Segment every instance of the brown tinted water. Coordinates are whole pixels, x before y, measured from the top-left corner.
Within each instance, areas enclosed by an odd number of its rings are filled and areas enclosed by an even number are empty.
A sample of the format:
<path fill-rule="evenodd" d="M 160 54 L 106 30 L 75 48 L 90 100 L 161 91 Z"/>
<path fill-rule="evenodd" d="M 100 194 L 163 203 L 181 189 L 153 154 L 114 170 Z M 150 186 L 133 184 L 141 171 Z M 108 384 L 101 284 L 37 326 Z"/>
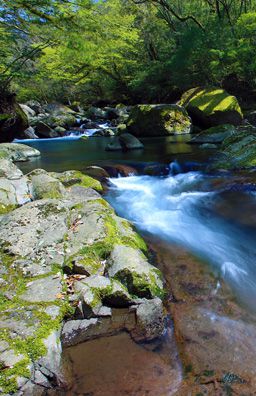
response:
<path fill-rule="evenodd" d="M 73 387 L 67 395 L 119 396 L 126 395 L 143 396 L 170 395 L 175 394 L 180 385 L 182 376 L 181 369 L 177 355 L 176 348 L 174 343 L 171 329 L 169 329 L 169 333 L 162 342 L 148 345 L 140 345 L 131 340 L 129 334 L 123 332 L 113 336 L 91 341 L 70 348 L 65 351 L 65 355 L 71 362 L 74 374 L 73 379 Z"/>

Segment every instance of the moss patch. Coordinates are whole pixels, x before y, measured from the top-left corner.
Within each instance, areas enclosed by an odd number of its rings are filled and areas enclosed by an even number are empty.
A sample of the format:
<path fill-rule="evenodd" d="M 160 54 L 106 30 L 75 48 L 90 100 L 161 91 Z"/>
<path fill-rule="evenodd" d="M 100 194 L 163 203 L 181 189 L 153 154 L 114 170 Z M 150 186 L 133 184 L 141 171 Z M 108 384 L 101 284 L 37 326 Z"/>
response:
<path fill-rule="evenodd" d="M 7 213 L 15 209 L 17 207 L 14 205 L 7 205 L 0 203 L 0 215 L 6 214 Z"/>
<path fill-rule="evenodd" d="M 101 183 L 97 180 L 96 180 L 89 176 L 83 174 L 82 172 L 78 171 L 68 171 L 57 175 L 58 179 L 62 182 L 65 187 L 78 186 L 95 189 L 96 191 L 101 192 L 103 189 Z"/>
<path fill-rule="evenodd" d="M 256 136 L 253 134 L 246 130 L 241 130 L 241 131 L 225 139 L 222 145 L 219 153 L 212 165 L 212 168 L 235 169 L 244 169 L 256 167 Z"/>
<path fill-rule="evenodd" d="M 179 106 L 175 105 L 136 105 L 132 110 L 129 118 L 127 122 L 127 126 L 128 132 L 130 132 L 136 136 L 167 136 L 171 134 L 188 133 L 190 132 L 191 125 L 191 121 L 185 109 Z"/>
<path fill-rule="evenodd" d="M 50 273 L 32 278 L 23 274 L 19 267 L 14 265 L 16 260 L 22 260 L 22 257 L 10 256 L 7 252 L 7 248 L 3 247 L 0 251 L 0 258 L 1 268 L 3 272 L 1 276 L 3 280 L 0 287 L 0 318 L 3 322 L 9 319 L 15 322 L 20 323 L 25 322 L 27 329 L 29 329 L 28 333 L 21 334 L 17 334 L 8 326 L 0 328 L 0 336 L 1 340 L 6 341 L 11 349 L 18 355 L 21 354 L 24 358 L 12 367 L 0 371 L 0 388 L 2 388 L 4 393 L 14 393 L 17 389 L 17 377 L 25 377 L 29 378 L 31 374 L 29 368 L 30 364 L 46 354 L 47 350 L 44 341 L 54 330 L 60 329 L 64 317 L 70 314 L 70 306 L 66 300 L 58 299 L 54 302 L 45 302 L 33 303 L 22 300 L 21 295 L 26 291 L 28 283 L 36 279 L 45 277 L 50 275 L 56 273 L 57 267 L 53 265 L 53 269 Z M 49 315 L 45 313 L 45 307 L 57 305 L 60 309 L 59 315 L 54 319 Z"/>
<path fill-rule="evenodd" d="M 180 103 L 182 106 L 189 107 L 193 107 L 198 109 L 206 115 L 211 115 L 217 112 L 235 111 L 236 112 L 243 116 L 240 106 L 237 100 L 234 96 L 229 95 L 225 90 L 218 88 L 210 88 L 206 89 L 198 88 L 193 88 L 185 93 L 182 97 Z"/>

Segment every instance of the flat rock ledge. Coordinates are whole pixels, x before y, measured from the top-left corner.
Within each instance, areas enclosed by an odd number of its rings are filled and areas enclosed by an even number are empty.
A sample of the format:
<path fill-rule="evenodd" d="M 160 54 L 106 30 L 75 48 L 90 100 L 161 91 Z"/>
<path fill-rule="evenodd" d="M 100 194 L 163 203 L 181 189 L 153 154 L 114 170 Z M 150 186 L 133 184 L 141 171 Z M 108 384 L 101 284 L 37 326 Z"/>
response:
<path fill-rule="evenodd" d="M 4 395 L 48 395 L 51 389 L 67 390 L 69 386 L 69 367 L 62 357 L 62 348 L 72 346 L 94 338 L 114 334 L 120 331 L 128 331 L 133 339 L 138 342 L 150 341 L 165 334 L 165 312 L 163 306 L 164 288 L 160 271 L 149 263 L 146 244 L 127 221 L 117 216 L 112 208 L 101 196 L 102 187 L 100 182 L 81 172 L 48 173 L 40 168 L 24 176 L 12 161 L 16 159 L 15 146 L 10 144 L 11 155 L 0 157 L 0 338 L 0 393 Z M 18 151 L 24 148 L 16 147 Z"/>

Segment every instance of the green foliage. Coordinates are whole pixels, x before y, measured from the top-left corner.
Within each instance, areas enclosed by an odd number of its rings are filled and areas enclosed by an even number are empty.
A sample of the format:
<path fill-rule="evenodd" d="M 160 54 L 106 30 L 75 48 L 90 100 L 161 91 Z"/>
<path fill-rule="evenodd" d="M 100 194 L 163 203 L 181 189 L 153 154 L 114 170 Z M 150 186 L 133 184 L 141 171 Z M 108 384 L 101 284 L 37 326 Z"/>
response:
<path fill-rule="evenodd" d="M 97 99 L 122 102 L 157 102 L 170 101 L 172 97 L 171 93 L 187 89 L 193 86 L 218 85 L 229 75 L 235 73 L 237 77 L 247 81 L 254 88 L 256 84 L 256 60 L 254 52 L 256 37 L 256 2 L 235 0 L 228 2 L 227 8 L 227 1 L 181 0 L 147 0 L 141 1 L 125 0 L 75 0 L 71 1 L 41 0 L 26 1 L 22 0 L 0 0 L 0 78 L 1 88 L 10 85 L 18 92 L 20 100 L 36 99 L 48 101 L 57 100 L 64 102 L 77 101 L 89 103 Z"/>

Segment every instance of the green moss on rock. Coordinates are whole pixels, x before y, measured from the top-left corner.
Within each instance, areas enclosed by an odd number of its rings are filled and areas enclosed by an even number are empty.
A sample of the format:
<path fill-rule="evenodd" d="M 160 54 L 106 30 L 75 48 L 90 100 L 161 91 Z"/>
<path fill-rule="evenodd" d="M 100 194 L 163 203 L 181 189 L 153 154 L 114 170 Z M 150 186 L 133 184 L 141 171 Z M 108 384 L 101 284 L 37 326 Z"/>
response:
<path fill-rule="evenodd" d="M 99 192 L 103 190 L 101 183 L 97 180 L 92 178 L 92 177 L 86 175 L 79 171 L 65 171 L 67 172 L 59 173 L 60 174 L 54 173 L 53 175 L 59 179 L 65 187 L 78 186 L 84 187 L 87 188 L 91 188 Z"/>
<path fill-rule="evenodd" d="M 228 94 L 225 90 L 214 87 L 206 88 L 196 87 L 184 93 L 179 104 L 185 107 L 195 123 L 200 126 L 209 127 L 217 125 L 226 124 L 239 125 L 243 119 L 243 115 L 240 106 L 236 97 Z"/>
<path fill-rule="evenodd" d="M 133 107 L 127 122 L 127 131 L 138 137 L 145 136 L 166 136 L 174 134 L 182 134 L 191 132 L 191 121 L 186 111 L 183 107 L 176 105 L 138 105 Z"/>

